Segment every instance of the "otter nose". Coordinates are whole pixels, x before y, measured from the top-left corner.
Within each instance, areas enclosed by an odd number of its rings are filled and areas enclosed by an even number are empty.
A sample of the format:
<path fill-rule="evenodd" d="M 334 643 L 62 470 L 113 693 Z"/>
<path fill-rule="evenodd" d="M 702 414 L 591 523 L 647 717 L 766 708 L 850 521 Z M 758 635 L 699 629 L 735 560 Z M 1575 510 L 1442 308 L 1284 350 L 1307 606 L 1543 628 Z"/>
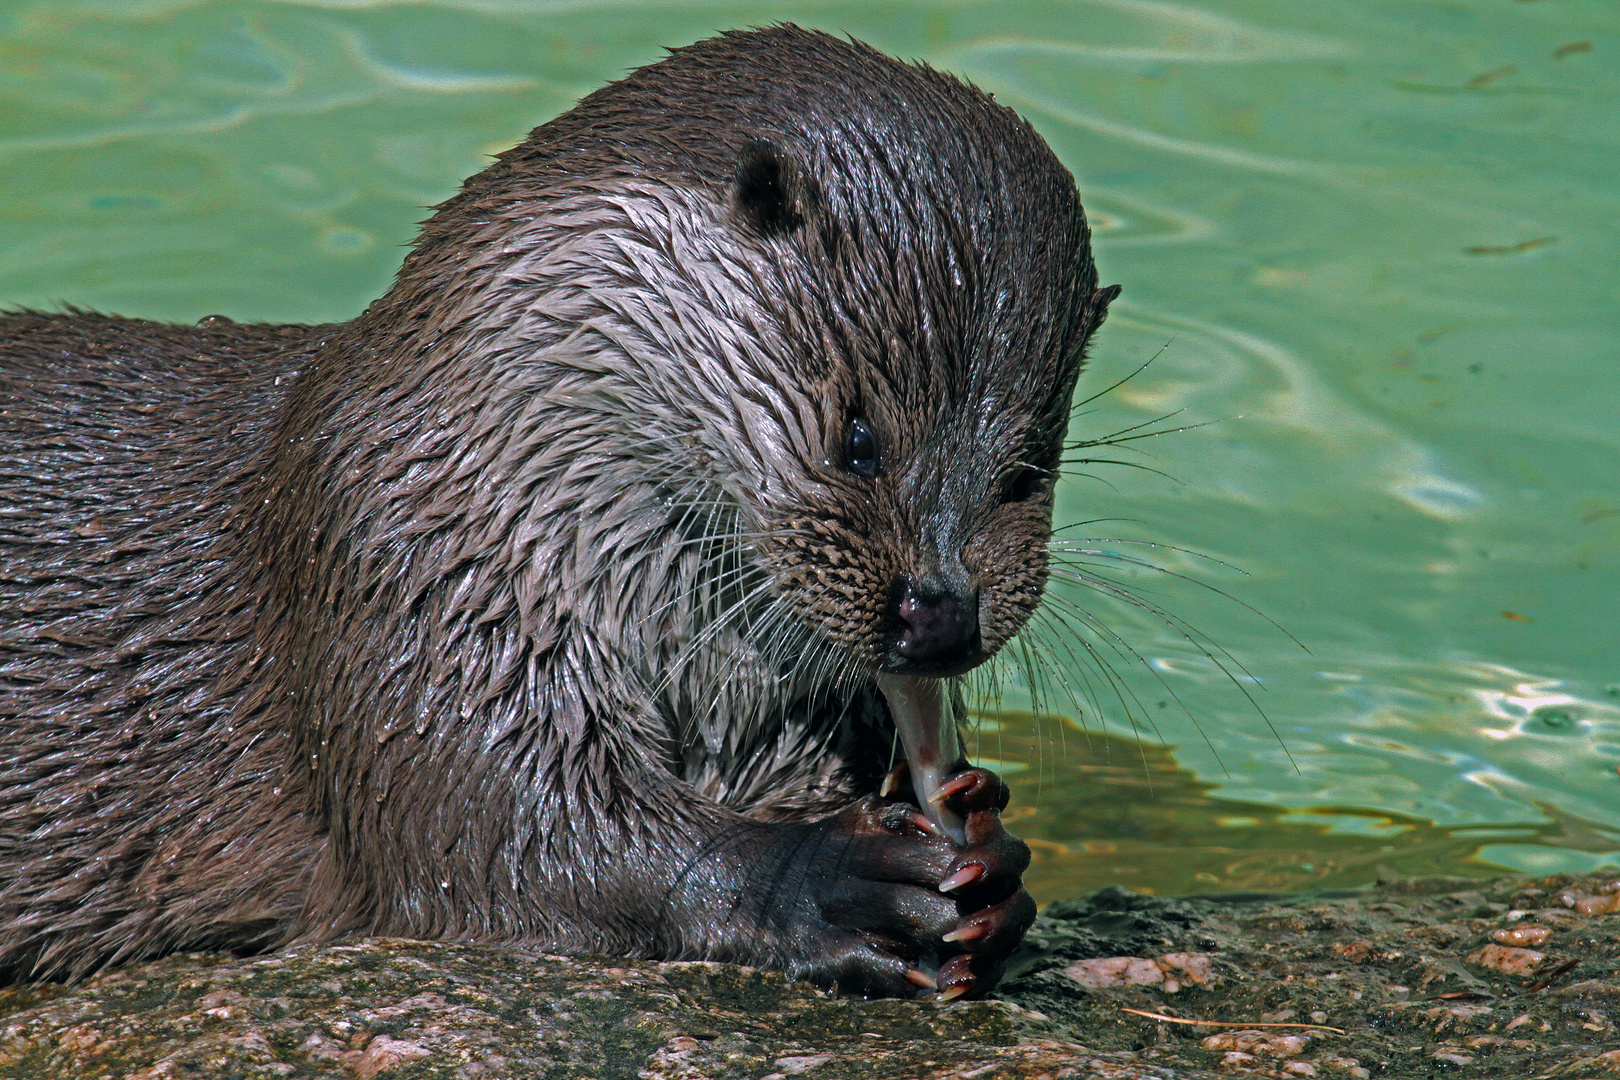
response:
<path fill-rule="evenodd" d="M 899 598 L 895 609 L 899 624 L 895 647 L 896 654 L 921 669 L 949 669 L 967 660 L 977 651 L 980 637 L 976 611 L 976 595 L 970 594 L 966 602 L 948 590 L 919 586 L 908 578 L 899 583 Z"/>

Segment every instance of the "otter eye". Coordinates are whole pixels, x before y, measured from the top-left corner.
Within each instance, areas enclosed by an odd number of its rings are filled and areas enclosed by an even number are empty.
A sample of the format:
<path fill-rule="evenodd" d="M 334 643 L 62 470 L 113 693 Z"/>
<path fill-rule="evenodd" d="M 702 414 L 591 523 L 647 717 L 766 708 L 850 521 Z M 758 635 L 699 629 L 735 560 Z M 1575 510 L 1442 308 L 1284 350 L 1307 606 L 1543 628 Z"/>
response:
<path fill-rule="evenodd" d="M 1023 467 L 1011 478 L 1004 490 L 1004 503 L 1024 502 L 1034 499 L 1043 492 L 1046 479 L 1049 474 L 1047 470 L 1031 467 Z"/>
<path fill-rule="evenodd" d="M 850 419 L 846 435 L 845 452 L 846 467 L 850 473 L 866 478 L 874 478 L 881 473 L 877 440 L 863 419 L 857 417 Z"/>

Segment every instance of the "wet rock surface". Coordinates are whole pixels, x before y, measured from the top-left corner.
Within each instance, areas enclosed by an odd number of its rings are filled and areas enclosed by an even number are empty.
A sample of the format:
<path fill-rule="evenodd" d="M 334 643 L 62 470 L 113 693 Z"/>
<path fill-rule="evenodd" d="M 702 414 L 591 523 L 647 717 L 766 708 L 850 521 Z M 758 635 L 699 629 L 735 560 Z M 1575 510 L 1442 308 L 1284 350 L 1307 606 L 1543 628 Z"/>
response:
<path fill-rule="evenodd" d="M 113 971 L 74 987 L 40 985 L 0 990 L 0 1078 L 288 1077 L 806 1078 L 1118 1078 L 1124 1080 L 1230 1077 L 1620 1077 L 1620 885 L 1610 876 L 1486 880 L 1428 879 L 1392 882 L 1354 894 L 1160 899 L 1113 889 L 1048 907 L 996 1002 L 842 1001 L 768 973 L 715 964 L 660 964 L 548 956 L 507 948 L 386 940 L 296 950 L 254 959 L 187 955 Z"/>

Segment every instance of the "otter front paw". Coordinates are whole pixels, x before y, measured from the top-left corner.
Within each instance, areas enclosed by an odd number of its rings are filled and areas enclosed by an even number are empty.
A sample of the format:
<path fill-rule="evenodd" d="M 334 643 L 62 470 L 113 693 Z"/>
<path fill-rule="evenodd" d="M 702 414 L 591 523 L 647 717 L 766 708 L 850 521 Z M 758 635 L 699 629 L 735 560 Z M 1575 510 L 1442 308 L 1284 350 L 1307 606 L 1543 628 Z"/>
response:
<path fill-rule="evenodd" d="M 866 798 L 821 823 L 763 826 L 736 852 L 750 868 L 727 921 L 734 932 L 762 931 L 752 947 L 737 938 L 718 951 L 730 958 L 773 966 L 826 987 L 864 996 L 910 996 L 937 988 L 944 999 L 987 992 L 999 978 L 1009 956 L 1034 918 L 1035 906 L 1020 880 L 1030 857 L 1026 846 L 1003 829 L 998 813 L 1006 802 L 1006 787 L 990 772 L 971 768 L 948 779 L 942 794 L 966 822 L 967 845 L 960 848 L 912 805 Z"/>
<path fill-rule="evenodd" d="M 1007 785 L 986 769 L 968 768 L 946 779 L 936 796 L 964 819 L 967 845 L 956 854 L 939 889 L 956 900 L 959 916 L 956 925 L 941 937 L 943 945 L 961 950 L 942 959 L 937 979 L 941 999 L 986 993 L 999 981 L 1007 960 L 1033 921 L 1037 907 L 1020 880 L 1031 859 L 1028 846 L 1005 830 L 999 815 L 1008 803 Z"/>
<path fill-rule="evenodd" d="M 814 823 L 769 826 L 769 847 L 759 865 L 768 876 L 748 892 L 761 906 L 759 921 L 769 927 L 778 951 L 771 965 L 829 989 L 864 996 L 913 996 L 936 987 L 936 974 L 943 954 L 955 948 L 943 940 L 960 922 L 959 902 L 940 891 L 960 849 L 912 805 L 866 797 L 832 818 Z"/>

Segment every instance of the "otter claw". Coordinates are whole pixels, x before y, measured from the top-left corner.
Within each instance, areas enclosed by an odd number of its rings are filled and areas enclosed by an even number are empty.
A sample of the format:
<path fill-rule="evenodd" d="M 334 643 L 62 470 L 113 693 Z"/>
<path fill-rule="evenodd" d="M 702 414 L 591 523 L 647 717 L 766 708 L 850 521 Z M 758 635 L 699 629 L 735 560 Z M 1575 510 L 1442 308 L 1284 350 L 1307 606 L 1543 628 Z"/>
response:
<path fill-rule="evenodd" d="M 942 941 L 951 943 L 981 939 L 989 934 L 990 928 L 988 924 L 981 922 L 963 924 L 941 936 Z"/>
<path fill-rule="evenodd" d="M 978 880 L 985 875 L 985 867 L 980 863 L 971 863 L 952 874 L 939 884 L 938 891 L 942 893 L 948 893 Z"/>
<path fill-rule="evenodd" d="M 938 825 L 925 815 L 919 812 L 913 812 L 910 817 L 911 824 L 924 834 L 933 837 L 942 839 L 946 838 L 946 834 Z"/>
<path fill-rule="evenodd" d="M 884 777 L 879 790 L 879 797 L 886 798 L 895 792 L 909 772 L 908 763 L 904 759 L 893 766 Z"/>
<path fill-rule="evenodd" d="M 974 787 L 981 781 L 973 771 L 964 771 L 949 778 L 929 797 L 929 801 L 939 803 L 956 794 Z"/>
<path fill-rule="evenodd" d="M 905 979 L 912 984 L 927 990 L 938 990 L 938 984 L 934 977 L 920 970 L 909 968 L 904 973 Z"/>

